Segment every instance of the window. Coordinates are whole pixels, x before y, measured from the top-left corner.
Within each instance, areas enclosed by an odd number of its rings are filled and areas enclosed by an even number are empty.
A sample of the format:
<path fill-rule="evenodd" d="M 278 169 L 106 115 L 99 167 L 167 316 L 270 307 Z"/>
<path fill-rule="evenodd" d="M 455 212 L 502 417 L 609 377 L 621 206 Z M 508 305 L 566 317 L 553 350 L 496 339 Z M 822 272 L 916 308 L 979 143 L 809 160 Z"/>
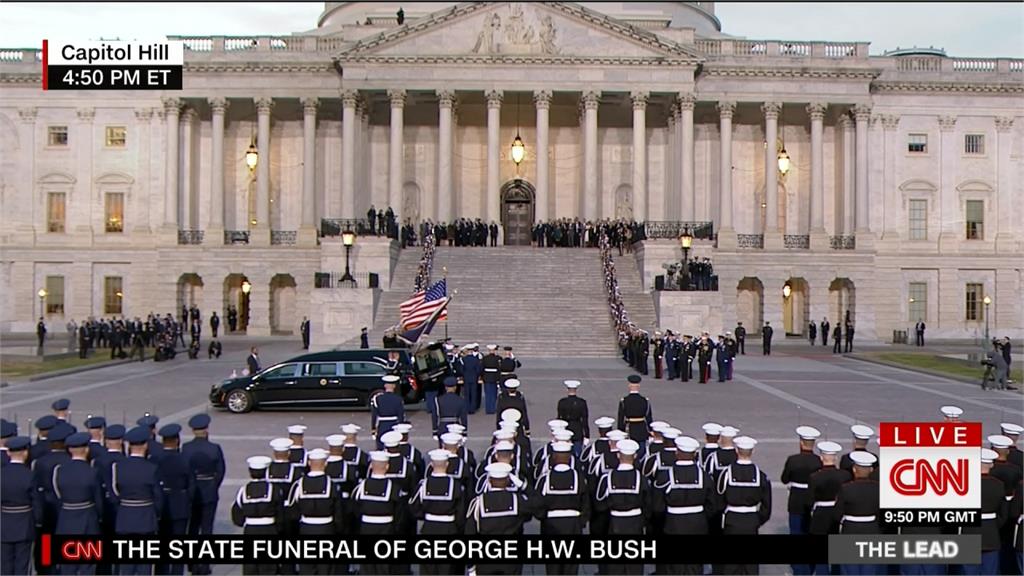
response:
<path fill-rule="evenodd" d="M 984 216 L 984 201 L 980 200 L 967 200 L 965 205 L 966 221 L 966 239 L 973 240 L 979 240 L 983 239 Z"/>
<path fill-rule="evenodd" d="M 927 153 L 927 134 L 908 134 L 908 153 Z"/>
<path fill-rule="evenodd" d="M 370 362 L 350 362 L 345 364 L 345 375 L 383 375 L 387 373 L 385 366 Z"/>
<path fill-rule="evenodd" d="M 48 146 L 55 147 L 64 147 L 68 146 L 68 126 L 49 126 L 48 129 L 48 141 L 47 139 Z"/>
<path fill-rule="evenodd" d="M 122 276 L 109 276 L 104 278 L 104 314 L 122 314 L 123 292 Z"/>
<path fill-rule="evenodd" d="M 985 155 L 984 144 L 985 137 L 984 134 L 966 134 L 964 141 L 964 153 L 970 155 Z"/>
<path fill-rule="evenodd" d="M 287 364 L 278 366 L 265 371 L 263 378 L 278 378 L 276 379 L 290 378 L 295 376 L 298 365 L 296 364 Z"/>
<path fill-rule="evenodd" d="M 45 280 L 45 288 L 47 293 L 45 297 L 45 304 L 46 314 L 51 314 L 64 315 L 64 276 L 47 276 Z"/>
<path fill-rule="evenodd" d="M 927 200 L 923 199 L 911 199 L 909 202 L 909 238 L 912 240 L 927 240 Z"/>
<path fill-rule="evenodd" d="M 919 320 L 927 322 L 927 283 L 921 282 L 911 282 L 908 287 L 909 301 L 909 321 L 915 323 Z"/>
<path fill-rule="evenodd" d="M 982 316 L 981 307 L 983 306 L 984 292 L 983 284 L 977 283 L 968 283 L 966 286 L 965 313 L 965 319 L 969 321 L 978 321 L 982 320 Z"/>
<path fill-rule="evenodd" d="M 53 233 L 61 233 L 65 232 L 66 193 L 51 192 L 47 194 L 47 231 Z"/>
<path fill-rule="evenodd" d="M 123 231 L 123 225 L 124 193 L 107 193 L 105 196 L 105 231 L 109 233 L 119 233 Z"/>
<path fill-rule="evenodd" d="M 334 363 L 315 363 L 313 364 L 307 364 L 307 374 L 310 376 L 337 376 L 337 365 Z"/>
<path fill-rule="evenodd" d="M 107 126 L 105 133 L 105 143 L 106 147 L 115 148 L 124 148 L 126 145 L 126 127 L 122 126 Z"/>

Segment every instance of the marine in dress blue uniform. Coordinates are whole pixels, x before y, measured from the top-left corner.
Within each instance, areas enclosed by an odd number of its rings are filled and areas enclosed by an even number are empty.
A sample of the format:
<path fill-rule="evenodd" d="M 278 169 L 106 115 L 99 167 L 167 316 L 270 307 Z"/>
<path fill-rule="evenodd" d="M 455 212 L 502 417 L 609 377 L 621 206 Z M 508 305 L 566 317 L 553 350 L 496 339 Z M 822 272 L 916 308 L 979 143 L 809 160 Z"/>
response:
<path fill-rule="evenodd" d="M 65 444 L 70 453 L 70 460 L 57 465 L 53 471 L 53 485 L 59 507 L 55 533 L 61 535 L 101 535 L 100 521 L 103 510 L 103 501 L 101 481 L 97 471 L 89 465 L 87 460 L 90 440 L 90 434 L 83 432 L 73 434 L 66 439 Z M 58 566 L 61 574 L 94 574 L 97 566 L 87 564 L 66 564 Z"/>
<path fill-rule="evenodd" d="M 158 477 L 162 485 L 163 497 L 163 513 L 161 517 L 159 532 L 161 536 L 182 536 L 186 534 L 195 490 L 195 481 L 187 458 L 180 450 L 180 425 L 171 423 L 160 428 L 159 434 L 163 442 L 163 454 L 158 464 Z M 156 569 L 156 574 L 184 574 L 184 564 L 159 564 Z"/>
<path fill-rule="evenodd" d="M 810 518 L 810 500 L 809 483 L 811 475 L 822 468 L 822 460 L 813 451 L 815 441 L 820 435 L 820 431 L 810 426 L 800 426 L 795 430 L 799 438 L 799 453 L 789 456 L 785 462 L 781 477 L 781 483 L 789 485 L 789 495 L 787 505 L 789 516 L 789 529 L 791 535 L 802 535 L 808 533 Z M 792 569 L 794 576 L 812 574 L 812 566 L 808 564 L 793 564 Z"/>
<path fill-rule="evenodd" d="M 392 429 L 394 425 L 405 420 L 404 401 L 394 392 L 400 377 L 393 375 L 388 375 L 381 378 L 384 384 L 384 391 L 374 396 L 371 400 L 371 426 L 378 448 L 382 446 L 381 437 Z"/>
<path fill-rule="evenodd" d="M 981 564 L 963 566 L 963 574 L 968 575 L 1000 574 L 1000 531 L 1006 523 L 1009 510 L 1008 503 L 1005 499 L 1005 488 L 1001 480 L 990 475 L 991 468 L 998 455 L 995 451 L 988 449 L 981 449 L 981 527 L 964 527 L 961 534 L 980 534 L 982 538 Z"/>
<path fill-rule="evenodd" d="M 880 534 L 878 518 L 879 510 L 879 487 L 877 481 L 870 479 L 873 467 L 877 465 L 877 456 L 862 450 L 851 453 L 853 480 L 842 485 L 837 495 L 834 513 L 839 522 L 839 534 Z M 874 565 L 844 564 L 839 567 L 839 574 L 885 574 L 885 566 Z"/>
<path fill-rule="evenodd" d="M 10 460 L 0 468 L 0 573 L 7 575 L 26 575 L 30 573 L 30 565 L 32 545 L 36 534 L 36 526 L 42 522 L 42 499 L 33 481 L 33 474 L 27 463 L 31 441 L 28 437 L 13 436 L 6 439 L 5 446 Z"/>
<path fill-rule="evenodd" d="M 457 380 L 452 375 L 444 378 L 445 394 L 435 398 L 435 410 L 431 411 L 433 434 L 436 439 L 447 430 L 447 424 L 460 424 L 464 426 L 468 426 L 468 412 L 465 400 L 456 393 Z"/>
<path fill-rule="evenodd" d="M 194 438 L 182 446 L 182 453 L 187 459 L 194 478 L 195 489 L 188 529 L 189 535 L 212 535 L 213 525 L 219 498 L 219 490 L 225 475 L 225 462 L 221 446 L 209 440 L 208 429 L 211 418 L 206 414 L 196 414 L 187 423 L 192 430 Z M 210 574 L 209 565 L 197 564 L 191 567 L 192 573 L 198 575 Z"/>
<path fill-rule="evenodd" d="M 497 345 L 487 345 L 488 353 L 481 359 L 485 411 L 488 414 L 493 414 L 497 411 L 497 406 L 499 374 L 501 359 L 496 353 Z"/>
<path fill-rule="evenodd" d="M 129 454 L 123 461 L 112 463 L 111 470 L 113 498 L 117 505 L 115 531 L 116 535 L 133 536 L 154 536 L 158 531 L 163 496 L 158 476 L 157 465 L 146 458 L 148 442 L 152 439 L 149 428 L 138 426 L 125 433 L 125 439 L 129 444 Z M 122 575 L 151 574 L 152 564 L 124 564 L 119 566 L 118 573 Z"/>

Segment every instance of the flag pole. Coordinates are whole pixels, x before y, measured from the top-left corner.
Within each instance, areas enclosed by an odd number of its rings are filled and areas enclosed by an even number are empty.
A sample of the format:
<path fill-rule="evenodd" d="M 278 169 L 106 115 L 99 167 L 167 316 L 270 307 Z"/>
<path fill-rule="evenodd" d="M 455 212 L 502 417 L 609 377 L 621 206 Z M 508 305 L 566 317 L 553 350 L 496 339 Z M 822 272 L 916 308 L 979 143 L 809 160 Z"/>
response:
<path fill-rule="evenodd" d="M 447 290 L 447 265 L 442 267 L 443 276 L 446 286 L 446 292 Z M 448 332 L 448 323 L 446 318 L 445 321 L 445 341 L 447 341 L 449 337 Z"/>

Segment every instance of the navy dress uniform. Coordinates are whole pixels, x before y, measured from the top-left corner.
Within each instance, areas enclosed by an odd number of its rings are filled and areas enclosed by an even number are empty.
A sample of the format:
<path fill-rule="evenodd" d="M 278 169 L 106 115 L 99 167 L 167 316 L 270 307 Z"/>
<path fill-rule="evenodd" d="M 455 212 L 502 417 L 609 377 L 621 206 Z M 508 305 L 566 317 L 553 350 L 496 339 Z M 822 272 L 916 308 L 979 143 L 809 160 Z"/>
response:
<path fill-rule="evenodd" d="M 512 354 L 512 347 L 506 345 L 504 348 L 506 355 L 499 360 L 499 382 L 505 384 L 510 379 L 516 377 L 515 371 L 522 366 L 521 362 Z"/>
<path fill-rule="evenodd" d="M 163 491 L 163 500 L 159 531 L 161 536 L 184 536 L 187 532 L 188 524 L 192 509 L 193 498 L 195 493 L 195 480 L 188 459 L 179 449 L 181 425 L 172 423 L 160 428 L 159 433 L 164 442 L 162 456 L 157 464 L 158 476 Z M 156 574 L 183 574 L 184 564 L 160 564 L 156 570 Z"/>
<path fill-rule="evenodd" d="M 577 395 L 577 391 L 581 384 L 579 380 L 565 380 L 564 384 L 568 394 L 558 401 L 556 409 L 557 418 L 567 423 L 567 428 L 573 435 L 574 453 L 578 458 L 581 454 L 583 444 L 590 439 L 589 420 L 589 410 L 587 401 Z"/>
<path fill-rule="evenodd" d="M 836 461 L 842 448 L 838 443 L 830 441 L 817 442 L 817 447 L 822 459 L 822 468 L 812 474 L 808 481 L 808 495 L 806 512 L 809 516 L 808 533 L 814 535 L 825 535 L 838 533 L 838 521 L 834 514 L 834 508 L 840 487 L 853 478 L 851 472 L 837 467 Z M 827 564 L 814 565 L 813 570 L 815 574 L 828 574 L 830 570 Z"/>
<path fill-rule="evenodd" d="M 158 532 L 163 495 L 158 476 L 157 465 L 146 459 L 146 446 L 151 437 L 149 429 L 140 425 L 132 429 L 125 434 L 125 439 L 129 444 L 129 455 L 122 461 L 113 463 L 111 469 L 113 497 L 117 505 L 115 531 L 116 535 L 151 536 Z M 119 574 L 150 574 L 152 569 L 151 565 L 143 564 L 124 564 L 119 567 Z"/>
<path fill-rule="evenodd" d="M 298 534 L 302 536 L 333 536 L 336 532 L 335 527 L 343 518 L 340 500 L 334 490 L 334 485 L 330 477 L 325 473 L 326 461 L 328 454 L 324 449 L 314 449 L 308 453 L 309 471 L 293 484 L 286 506 L 286 512 L 290 522 L 298 524 Z M 330 563 L 320 564 L 300 564 L 300 574 L 329 574 L 333 571 Z"/>
<path fill-rule="evenodd" d="M 53 471 L 53 485 L 59 507 L 55 533 L 62 535 L 100 535 L 100 517 L 103 507 L 103 500 L 101 482 L 97 473 L 86 460 L 90 435 L 84 432 L 73 434 L 66 439 L 65 445 L 71 452 L 72 456 L 70 460 L 55 467 Z M 70 564 L 59 567 L 62 574 L 94 574 L 96 565 L 78 564 Z"/>
<path fill-rule="evenodd" d="M 519 422 L 520 427 L 524 433 L 529 436 L 530 426 L 525 397 L 519 390 L 521 383 L 517 378 L 510 378 L 504 381 L 504 389 L 498 398 L 496 407 L 497 411 L 496 418 L 496 426 L 500 425 L 504 411 L 510 409 L 515 409 L 519 411 L 521 415 Z"/>
<path fill-rule="evenodd" d="M 488 481 L 484 491 L 471 501 L 468 508 L 465 533 L 469 536 L 520 536 L 523 532 L 523 524 L 533 516 L 531 504 L 522 492 L 509 489 L 510 477 L 512 469 L 508 463 L 495 462 L 487 465 L 486 472 Z M 522 568 L 521 564 L 483 564 L 474 566 L 477 575 L 494 574 L 520 574 Z"/>
<path fill-rule="evenodd" d="M 431 413 L 433 435 L 438 438 L 446 431 L 448 424 L 460 424 L 468 427 L 468 412 L 465 400 L 456 393 L 457 380 L 453 377 L 449 376 L 444 379 L 445 394 L 434 398 L 435 408 Z"/>
<path fill-rule="evenodd" d="M 358 534 L 378 537 L 398 535 L 398 515 L 404 504 L 406 496 L 400 483 L 389 477 L 388 473 L 391 457 L 386 451 L 375 451 L 370 454 L 370 467 L 368 476 L 359 482 L 352 496 L 353 514 L 359 518 Z M 379 574 L 384 575 L 393 573 L 393 567 L 376 562 L 370 562 L 360 566 L 360 574 Z"/>
<path fill-rule="evenodd" d="M 717 488 L 725 507 L 721 521 L 722 531 L 724 535 L 737 534 L 757 535 L 760 527 L 771 518 L 771 482 L 765 473 L 749 459 L 756 443 L 755 439 L 745 436 L 739 436 L 734 441 L 737 451 L 737 460 L 722 470 L 717 482 Z M 758 565 L 745 565 L 723 564 L 714 568 L 712 572 L 727 574 L 758 574 Z"/>
<path fill-rule="evenodd" d="M 372 397 L 370 402 L 371 410 L 371 426 L 378 448 L 382 447 L 381 437 L 388 432 L 397 424 L 405 420 L 404 402 L 394 391 L 400 378 L 395 375 L 387 375 L 382 377 L 384 384 L 385 390 Z"/>
<path fill-rule="evenodd" d="M 10 460 L 0 468 L 0 574 L 25 575 L 30 574 L 30 565 L 32 545 L 36 534 L 36 525 L 42 523 L 42 496 L 36 489 L 33 478 L 33 474 L 27 463 L 31 441 L 28 437 L 13 436 L 7 439 L 5 445 Z"/>
<path fill-rule="evenodd" d="M 342 432 L 346 437 L 343 447 L 342 454 L 345 460 L 355 467 L 358 475 L 358 479 L 365 478 L 368 471 L 369 463 L 369 454 L 358 445 L 358 434 L 362 428 L 358 425 L 349 423 L 341 426 L 340 428 Z"/>
<path fill-rule="evenodd" d="M 821 435 L 820 431 L 810 426 L 800 426 L 795 430 L 800 440 L 800 452 L 787 458 L 781 476 L 782 483 L 789 485 L 789 494 L 787 504 L 787 508 L 789 515 L 789 529 L 791 535 L 802 535 L 808 533 L 810 517 L 809 511 L 810 507 L 809 479 L 812 474 L 820 469 L 822 465 L 821 458 L 813 452 L 814 441 Z M 794 576 L 811 574 L 812 567 L 808 564 L 793 564 L 792 568 Z"/>
<path fill-rule="evenodd" d="M 663 533 L 668 536 L 697 535 L 706 535 L 709 531 L 709 520 L 719 505 L 717 490 L 710 476 L 695 460 L 700 445 L 693 437 L 681 436 L 674 440 L 677 456 L 676 461 L 668 466 L 666 474 L 654 482 L 653 511 L 664 514 Z M 665 564 L 658 567 L 657 574 L 703 574 L 703 564 Z"/>
<path fill-rule="evenodd" d="M 620 400 L 618 412 L 618 427 L 627 433 L 631 439 L 641 445 L 645 445 L 649 437 L 649 425 L 653 420 L 651 407 L 648 399 L 639 393 L 639 387 L 641 380 L 641 376 L 633 374 L 628 377 L 629 387 L 629 393 Z"/>
<path fill-rule="evenodd" d="M 337 525 L 339 534 L 346 534 L 354 532 L 356 524 L 352 515 L 351 496 L 359 479 L 357 467 L 344 459 L 344 455 L 335 452 L 343 447 L 345 435 L 338 434 L 326 437 L 330 448 L 325 467 L 325 473 L 330 479 L 340 507 L 340 515 Z M 335 573 L 348 574 L 350 570 L 349 563 L 335 563 L 333 567 Z"/>
<path fill-rule="evenodd" d="M 990 475 L 989 471 L 999 454 L 989 449 L 982 449 L 981 454 L 982 469 L 981 482 L 981 527 L 963 527 L 961 534 L 981 534 L 982 540 L 981 546 L 982 552 L 980 565 L 963 565 L 963 573 L 967 575 L 1000 574 L 1001 531 L 1007 520 L 1009 506 L 1004 496 L 1006 490 L 1001 480 Z"/>
<path fill-rule="evenodd" d="M 415 519 L 423 521 L 419 532 L 422 535 L 439 536 L 461 535 L 465 521 L 466 502 L 462 484 L 459 479 L 447 473 L 448 460 L 453 456 L 445 449 L 435 449 L 427 453 L 431 463 L 431 470 L 419 484 L 409 500 L 409 512 Z M 442 575 L 463 572 L 452 565 L 433 565 L 425 564 L 420 566 L 420 574 Z"/>
<path fill-rule="evenodd" d="M 288 456 L 289 449 L 292 445 L 292 440 L 288 438 L 276 438 L 269 443 L 273 453 L 272 461 L 268 468 L 267 475 L 267 481 L 274 485 L 277 490 L 282 501 L 287 497 L 293 482 L 300 474 L 296 474 L 296 467 L 289 461 Z"/>
<path fill-rule="evenodd" d="M 596 507 L 607 511 L 609 515 L 608 535 L 641 536 L 645 533 L 645 529 L 650 512 L 651 497 L 647 480 L 633 464 L 633 460 L 639 452 L 639 443 L 630 439 L 625 439 L 617 443 L 620 464 L 600 478 L 596 491 Z M 644 574 L 644 564 L 625 564 L 609 566 L 612 574 Z M 603 575 L 608 570 L 601 570 Z"/>
<path fill-rule="evenodd" d="M 275 486 L 267 480 L 266 475 L 272 459 L 265 456 L 254 456 L 247 459 L 250 478 L 248 482 L 239 489 L 231 509 L 232 522 L 243 529 L 243 534 L 257 536 L 281 536 L 280 527 L 283 521 L 283 499 Z M 243 564 L 242 570 L 244 574 L 270 575 L 276 573 L 276 566 L 269 564 Z"/>
<path fill-rule="evenodd" d="M 501 359 L 496 353 L 497 345 L 487 345 L 488 354 L 483 357 L 481 361 L 484 392 L 485 413 L 489 414 L 493 414 L 497 411 L 496 404 L 497 405 L 499 373 L 501 363 Z"/>
<path fill-rule="evenodd" d="M 296 469 L 296 478 L 305 473 L 307 468 L 307 454 L 304 445 L 304 434 L 307 429 L 305 425 L 298 424 L 288 426 L 287 430 L 289 437 L 292 441 L 292 445 L 288 451 L 288 459 Z"/>
<path fill-rule="evenodd" d="M 842 485 L 837 495 L 834 513 L 839 523 L 839 534 L 879 534 L 880 530 L 878 521 L 879 507 L 879 489 L 878 482 L 869 478 L 873 468 L 877 463 L 877 458 L 871 453 L 864 451 L 855 451 L 851 455 L 854 479 Z M 882 574 L 884 568 L 876 565 L 852 565 L 840 565 L 840 574 Z"/>
<path fill-rule="evenodd" d="M 572 459 L 572 446 L 569 442 L 557 441 L 551 445 L 553 465 L 541 474 L 536 481 L 535 490 L 529 497 L 534 503 L 535 515 L 541 523 L 540 531 L 543 536 L 573 536 L 582 534 L 590 515 L 590 493 L 586 475 L 577 468 L 566 462 Z M 546 574 L 574 575 L 578 573 L 579 564 L 559 563 L 547 563 Z"/>
<path fill-rule="evenodd" d="M 195 489 L 189 521 L 188 531 L 189 535 L 212 535 L 213 525 L 219 498 L 219 490 L 225 475 L 225 464 L 223 452 L 219 444 L 209 441 L 208 430 L 211 419 L 207 414 L 197 414 L 189 419 L 188 424 L 194 433 L 194 438 L 182 446 L 182 453 L 188 461 L 194 479 Z M 192 574 L 210 574 L 209 565 L 198 564 L 192 567 Z"/>

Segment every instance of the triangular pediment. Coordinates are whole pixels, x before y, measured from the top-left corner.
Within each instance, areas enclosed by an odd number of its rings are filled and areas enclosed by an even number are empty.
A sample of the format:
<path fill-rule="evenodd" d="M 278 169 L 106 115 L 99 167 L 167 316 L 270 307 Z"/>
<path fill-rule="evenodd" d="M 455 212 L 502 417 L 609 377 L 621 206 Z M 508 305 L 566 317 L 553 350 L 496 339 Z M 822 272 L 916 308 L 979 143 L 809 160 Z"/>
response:
<path fill-rule="evenodd" d="M 412 24 L 403 26 L 360 41 L 339 54 L 336 59 L 340 61 L 373 59 L 428 60 L 443 58 L 540 60 L 561 59 L 578 61 L 602 59 L 700 62 L 701 58 L 688 48 L 631 25 L 585 8 L 573 2 L 469 2 L 435 13 Z"/>

